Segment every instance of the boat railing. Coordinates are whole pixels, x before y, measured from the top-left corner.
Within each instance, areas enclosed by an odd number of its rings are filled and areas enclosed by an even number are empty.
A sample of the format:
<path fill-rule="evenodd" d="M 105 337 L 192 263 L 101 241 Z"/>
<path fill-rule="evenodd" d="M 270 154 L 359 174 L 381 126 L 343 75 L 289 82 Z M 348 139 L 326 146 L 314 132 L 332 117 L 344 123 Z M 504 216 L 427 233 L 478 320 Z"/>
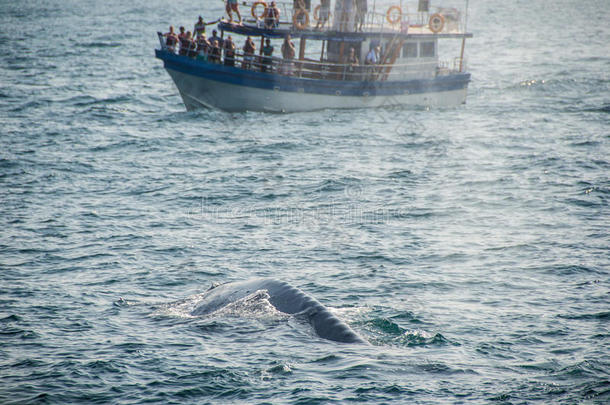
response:
<path fill-rule="evenodd" d="M 462 32 L 463 24 L 461 12 L 455 8 L 436 7 L 428 12 L 412 12 L 405 4 L 401 7 L 396 5 L 384 10 L 373 9 L 361 15 L 357 13 L 354 4 L 354 9 L 337 16 L 334 8 L 330 10 L 330 14 L 322 29 L 326 31 L 353 32 L 405 32 L 432 33 L 428 26 L 430 17 L 437 13 L 442 15 L 444 22 L 442 32 L 449 33 L 457 33 Z M 301 30 L 314 30 L 318 24 L 319 13 L 318 4 L 311 3 L 311 10 L 306 10 L 307 18 L 300 8 L 295 8 L 293 1 L 276 1 L 276 5 L 280 10 L 280 26 L 289 26 Z M 241 3 L 248 8 L 242 14 L 247 15 L 246 22 L 263 26 L 264 22 L 251 16 L 250 9 L 257 1 L 248 1 Z M 293 25 L 295 13 L 298 13 L 299 27 Z"/>
<path fill-rule="evenodd" d="M 337 63 L 307 59 L 287 59 L 271 56 L 249 54 L 236 50 L 233 56 L 219 55 L 215 57 L 210 54 L 192 52 L 190 55 L 182 55 L 181 57 L 199 60 L 203 62 L 228 66 L 247 70 L 314 80 L 368 81 L 392 81 L 433 78 L 433 77 L 451 74 L 459 71 L 459 58 L 449 61 L 433 61 L 392 64 L 357 64 Z M 175 52 L 164 45 L 162 36 L 160 36 L 161 48 L 166 51 L 173 53 Z"/>

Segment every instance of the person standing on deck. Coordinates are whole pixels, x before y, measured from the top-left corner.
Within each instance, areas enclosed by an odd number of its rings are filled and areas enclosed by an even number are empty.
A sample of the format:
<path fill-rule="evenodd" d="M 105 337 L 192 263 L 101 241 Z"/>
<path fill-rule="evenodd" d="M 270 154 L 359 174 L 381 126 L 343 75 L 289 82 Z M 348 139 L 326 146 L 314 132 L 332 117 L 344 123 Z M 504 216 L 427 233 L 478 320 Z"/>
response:
<path fill-rule="evenodd" d="M 357 10 L 355 26 L 355 31 L 362 31 L 363 24 L 365 23 L 366 16 L 368 11 L 367 2 L 367 0 L 356 0 L 356 6 Z"/>
<path fill-rule="evenodd" d="M 272 56 L 274 49 L 275 48 L 271 45 L 269 37 L 268 39 L 267 37 L 265 45 L 262 49 L 263 55 L 264 55 L 261 66 L 261 72 L 267 72 L 267 71 L 271 72 L 272 70 Z"/>
<path fill-rule="evenodd" d="M 282 54 L 284 60 L 283 65 L 283 73 L 287 75 L 292 75 L 293 64 L 292 60 L 294 59 L 296 53 L 294 44 L 292 43 L 290 34 L 287 34 L 281 48 Z"/>
<path fill-rule="evenodd" d="M 188 36 L 186 32 L 184 32 L 184 27 L 180 27 L 180 34 L 178 34 L 178 37 L 180 45 L 179 55 L 187 55 L 189 47 L 189 41 Z"/>
<path fill-rule="evenodd" d="M 174 27 L 170 25 L 169 30 L 169 32 L 162 35 L 167 38 L 166 39 L 166 46 L 169 51 L 173 53 L 175 53 L 175 49 L 178 42 L 178 38 L 174 31 Z"/>
<path fill-rule="evenodd" d="M 366 56 L 365 60 L 365 64 L 368 65 L 376 65 L 378 62 L 377 47 L 372 47 Z"/>
<path fill-rule="evenodd" d="M 341 23 L 341 31 L 351 31 L 351 27 L 353 26 L 354 2 L 356 0 L 343 0 L 343 11 Z"/>
<path fill-rule="evenodd" d="M 311 10 L 311 0 L 293 0 L 293 10 L 296 10 L 301 8 L 306 10 L 309 11 Z"/>
<path fill-rule="evenodd" d="M 315 29 L 317 30 L 321 30 L 328 21 L 330 17 L 330 14 L 331 0 L 321 0 L 321 2 L 319 10 L 318 20 Z"/>
<path fill-rule="evenodd" d="M 226 7 L 226 11 L 229 17 L 229 23 L 233 23 L 233 17 L 232 12 L 234 11 L 236 12 L 239 19 L 239 24 L 241 24 L 242 20 L 241 13 L 240 15 L 239 9 L 238 0 L 227 0 Z"/>
<path fill-rule="evenodd" d="M 235 50 L 236 48 L 231 36 L 229 35 L 225 41 L 223 46 L 224 50 L 224 65 L 227 66 L 235 66 Z"/>
<path fill-rule="evenodd" d="M 216 23 L 219 20 L 212 22 L 208 22 L 210 23 L 203 21 L 203 20 L 202 16 L 198 16 L 198 20 L 195 24 L 194 29 L 194 36 L 197 36 L 202 33 L 205 33 L 206 26 L 209 25 Z"/>
<path fill-rule="evenodd" d="M 212 40 L 211 42 L 210 40 L 211 46 L 210 51 L 208 56 L 208 60 L 209 62 L 218 64 L 221 60 L 221 48 L 218 40 Z"/>
<path fill-rule="evenodd" d="M 209 42 L 212 43 L 212 41 L 216 40 L 220 44 L 222 44 L 222 40 L 217 34 L 217 30 L 213 30 L 212 33 L 212 37 L 210 37 Z"/>
<path fill-rule="evenodd" d="M 196 49 L 197 45 L 190 31 L 187 31 L 186 40 L 187 52 L 187 56 L 193 58 L 195 58 L 197 55 Z"/>
<path fill-rule="evenodd" d="M 204 33 L 205 33 L 205 29 L 206 25 L 204 21 L 203 20 L 202 16 L 199 16 L 197 21 L 194 26 L 194 34 L 198 36 L 199 34 Z"/>
<path fill-rule="evenodd" d="M 245 44 L 243 48 L 244 54 L 242 66 L 243 69 L 250 69 L 254 58 L 254 54 L 256 50 L 256 46 L 254 42 L 250 36 L 248 36 L 246 40 Z"/>
<path fill-rule="evenodd" d="M 266 7 L 263 16 L 265 28 L 270 29 L 277 28 L 279 25 L 280 15 L 280 11 L 277 7 L 275 1 L 272 1 L 269 7 Z"/>
<path fill-rule="evenodd" d="M 347 62 L 348 65 L 347 70 L 347 80 L 358 80 L 359 70 L 359 60 L 357 56 L 353 47 L 351 47 L 350 50 Z"/>
<path fill-rule="evenodd" d="M 202 33 L 198 35 L 197 40 L 197 59 L 200 60 L 207 61 L 207 56 L 209 51 L 210 45 L 204 33 Z"/>
<path fill-rule="evenodd" d="M 373 80 L 375 76 L 377 69 L 376 65 L 380 63 L 380 46 L 377 45 L 371 49 L 365 58 L 365 65 L 367 65 L 368 76 L 369 74 L 368 80 Z"/>

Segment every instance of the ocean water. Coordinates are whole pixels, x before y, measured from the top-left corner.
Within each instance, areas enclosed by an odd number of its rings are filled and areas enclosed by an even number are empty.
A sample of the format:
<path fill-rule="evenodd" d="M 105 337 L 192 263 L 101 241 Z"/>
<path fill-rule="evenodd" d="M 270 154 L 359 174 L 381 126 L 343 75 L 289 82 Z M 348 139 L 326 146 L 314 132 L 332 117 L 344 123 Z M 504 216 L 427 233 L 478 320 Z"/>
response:
<path fill-rule="evenodd" d="M 467 104 L 451 109 L 400 108 L 289 114 L 186 112 L 175 87 L 152 52 L 158 43 L 155 32 L 173 25 L 192 25 L 199 13 L 211 20 L 222 13 L 223 2 L 25 0 L 0 4 L 0 404 L 138 403 L 259 404 L 397 403 L 600 404 L 610 402 L 610 33 L 607 1 L 470 1 L 469 29 L 475 35 L 465 49 L 472 78 Z M 273 311 L 262 295 L 210 317 L 189 317 L 189 310 L 212 283 L 242 280 L 253 276 L 283 279 L 319 300 L 372 344 L 350 345 L 320 339 L 303 320 Z"/>

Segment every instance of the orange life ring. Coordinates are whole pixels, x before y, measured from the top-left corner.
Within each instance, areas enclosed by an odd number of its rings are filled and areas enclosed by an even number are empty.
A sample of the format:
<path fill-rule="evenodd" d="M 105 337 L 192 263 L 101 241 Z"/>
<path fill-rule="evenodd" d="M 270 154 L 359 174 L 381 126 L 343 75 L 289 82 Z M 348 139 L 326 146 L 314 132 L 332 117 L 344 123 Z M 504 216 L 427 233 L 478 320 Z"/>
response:
<path fill-rule="evenodd" d="M 262 18 L 267 8 L 267 3 L 264 1 L 257 1 L 253 3 L 251 9 L 251 14 L 253 18 L 257 19 L 257 20 Z M 256 12 L 256 10 L 259 5 L 263 5 L 264 8 L 262 13 L 259 16 Z"/>
<path fill-rule="evenodd" d="M 294 12 L 293 17 L 293 26 L 299 30 L 302 30 L 309 26 L 309 14 L 306 9 L 300 8 Z M 303 13 L 305 17 L 305 22 L 300 22 L 299 18 Z"/>
<path fill-rule="evenodd" d="M 432 33 L 437 33 L 441 32 L 444 27 L 445 20 L 443 16 L 438 13 L 436 13 L 431 16 L 430 17 L 428 26 L 429 26 L 430 31 L 434 32 Z"/>
<path fill-rule="evenodd" d="M 402 16 L 402 10 L 400 6 L 395 5 L 390 7 L 389 7 L 386 13 L 386 18 L 388 22 L 389 23 L 393 25 L 398 23 L 401 20 Z M 392 13 L 395 9 L 398 13 L 399 14 L 395 18 L 391 18 Z"/>

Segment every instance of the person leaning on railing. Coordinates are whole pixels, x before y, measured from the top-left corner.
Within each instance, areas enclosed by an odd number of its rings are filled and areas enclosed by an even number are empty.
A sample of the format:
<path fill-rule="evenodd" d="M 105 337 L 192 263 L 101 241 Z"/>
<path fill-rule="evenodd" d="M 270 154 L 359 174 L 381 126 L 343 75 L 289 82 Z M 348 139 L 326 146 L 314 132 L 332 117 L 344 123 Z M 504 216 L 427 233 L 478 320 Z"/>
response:
<path fill-rule="evenodd" d="M 267 72 L 267 71 L 271 72 L 272 70 L 272 56 L 274 49 L 275 48 L 271 45 L 269 37 L 268 39 L 267 37 L 265 44 L 262 49 L 262 52 L 264 56 L 262 60 L 261 68 L 261 72 Z"/>
<path fill-rule="evenodd" d="M 185 29 L 182 25 L 179 29 L 180 31 L 178 35 L 177 34 L 179 45 L 180 45 L 179 52 L 178 50 L 179 55 L 186 55 L 187 48 L 186 45 L 186 34 Z"/>
<path fill-rule="evenodd" d="M 229 66 L 235 66 L 235 50 L 236 48 L 231 36 L 229 35 L 225 41 L 224 39 L 223 49 L 224 47 L 224 65 Z"/>
<path fill-rule="evenodd" d="M 218 36 L 217 30 L 214 29 L 212 32 L 212 37 L 209 38 L 210 45 L 214 40 L 218 41 L 219 45 L 222 45 L 223 40 Z"/>
<path fill-rule="evenodd" d="M 250 36 L 248 36 L 245 43 L 243 48 L 244 54 L 243 58 L 242 67 L 244 69 L 250 69 L 253 61 L 255 52 L 256 50 L 256 46 L 254 42 Z"/>
<path fill-rule="evenodd" d="M 371 48 L 368 54 L 366 55 L 364 63 L 367 67 L 367 72 L 370 78 L 373 77 L 377 69 L 376 65 L 380 64 L 380 53 L 381 49 L 379 45 Z"/>
<path fill-rule="evenodd" d="M 192 36 L 191 32 L 189 30 L 187 33 L 187 56 L 191 58 L 195 58 L 197 55 L 197 45 L 195 40 Z"/>
<path fill-rule="evenodd" d="M 180 46 L 179 55 L 186 56 L 190 56 L 191 47 L 192 45 L 192 40 L 191 33 L 192 32 L 188 31 L 183 35 L 179 35 Z"/>
<path fill-rule="evenodd" d="M 210 41 L 211 43 L 211 48 L 208 56 L 208 60 L 209 62 L 219 64 L 221 61 L 221 48 L 218 40 L 214 39 Z"/>
<path fill-rule="evenodd" d="M 178 43 L 178 37 L 174 31 L 174 27 L 170 25 L 169 30 L 170 31 L 162 35 L 166 38 L 165 46 L 166 45 L 168 51 L 175 53 L 176 46 Z"/>
<path fill-rule="evenodd" d="M 281 48 L 282 56 L 284 60 L 282 65 L 283 69 L 283 74 L 288 75 L 292 75 L 293 65 L 293 60 L 295 56 L 295 47 L 291 40 L 290 34 L 287 34 L 285 38 Z"/>
<path fill-rule="evenodd" d="M 197 38 L 197 59 L 200 60 L 207 61 L 207 56 L 209 51 L 210 45 L 204 33 L 200 33 Z"/>
<path fill-rule="evenodd" d="M 360 65 L 359 60 L 357 56 L 353 47 L 351 47 L 349 53 L 347 61 L 347 80 L 357 80 L 359 75 Z"/>
<path fill-rule="evenodd" d="M 365 59 L 365 65 L 375 65 L 379 63 L 379 60 L 380 46 L 376 46 L 371 48 Z"/>

